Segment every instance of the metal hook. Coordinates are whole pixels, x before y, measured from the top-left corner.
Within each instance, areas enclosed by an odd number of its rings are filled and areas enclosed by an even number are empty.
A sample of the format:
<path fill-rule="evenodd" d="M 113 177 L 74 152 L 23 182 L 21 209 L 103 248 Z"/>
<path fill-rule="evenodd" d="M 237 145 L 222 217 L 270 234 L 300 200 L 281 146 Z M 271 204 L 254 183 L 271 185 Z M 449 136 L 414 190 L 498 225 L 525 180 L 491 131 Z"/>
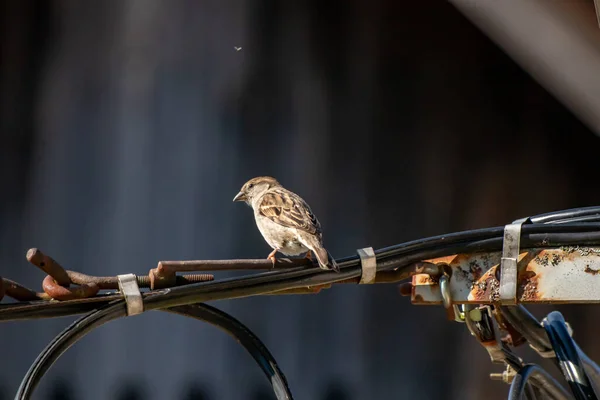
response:
<path fill-rule="evenodd" d="M 450 312 L 448 312 L 450 319 L 453 319 L 457 322 L 465 323 L 465 314 L 456 304 L 452 304 L 452 300 L 450 292 L 449 283 L 449 278 L 447 274 L 445 274 L 440 277 L 439 281 L 440 289 L 443 301 L 444 307 Z M 453 317 L 449 314 L 452 313 Z M 452 308 L 452 310 L 449 309 Z"/>

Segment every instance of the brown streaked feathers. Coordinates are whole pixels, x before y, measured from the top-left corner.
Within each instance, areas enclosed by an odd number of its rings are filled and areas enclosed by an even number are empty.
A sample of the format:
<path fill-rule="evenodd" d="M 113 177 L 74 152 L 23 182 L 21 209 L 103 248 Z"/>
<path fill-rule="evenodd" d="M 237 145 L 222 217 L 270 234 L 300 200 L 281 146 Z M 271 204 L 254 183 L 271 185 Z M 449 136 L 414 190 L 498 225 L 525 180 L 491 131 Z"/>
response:
<path fill-rule="evenodd" d="M 319 222 L 306 202 L 297 195 L 289 191 L 275 188 L 263 195 L 261 203 L 259 205 L 259 210 L 260 214 L 281 225 L 302 230 L 310 234 L 317 235 L 321 240 L 322 236 L 321 227 Z"/>

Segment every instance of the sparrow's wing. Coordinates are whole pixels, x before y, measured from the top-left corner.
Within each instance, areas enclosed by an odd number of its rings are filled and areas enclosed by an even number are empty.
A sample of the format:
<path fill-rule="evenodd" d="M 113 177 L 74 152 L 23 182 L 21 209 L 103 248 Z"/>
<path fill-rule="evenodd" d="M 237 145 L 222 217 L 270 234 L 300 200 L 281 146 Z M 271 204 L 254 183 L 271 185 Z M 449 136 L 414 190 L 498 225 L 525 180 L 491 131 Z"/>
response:
<path fill-rule="evenodd" d="M 259 205 L 259 213 L 273 221 L 283 226 L 295 228 L 316 236 L 321 240 L 322 233 L 320 224 L 308 205 L 304 200 L 294 193 L 287 190 L 277 188 L 271 190 L 264 194 Z"/>

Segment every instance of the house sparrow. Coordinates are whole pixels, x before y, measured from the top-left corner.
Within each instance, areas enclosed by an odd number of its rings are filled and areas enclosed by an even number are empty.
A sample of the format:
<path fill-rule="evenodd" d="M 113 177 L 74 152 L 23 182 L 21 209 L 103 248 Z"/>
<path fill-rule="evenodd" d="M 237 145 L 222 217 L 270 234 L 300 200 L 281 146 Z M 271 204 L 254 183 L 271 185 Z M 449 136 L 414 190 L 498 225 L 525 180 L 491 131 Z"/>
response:
<path fill-rule="evenodd" d="M 289 256 L 298 255 L 306 252 L 306 258 L 311 258 L 311 253 L 314 253 L 320 267 L 325 270 L 333 270 L 339 273 L 339 267 L 323 246 L 322 241 L 322 233 L 320 224 L 308 205 L 303 199 L 296 194 L 282 187 L 276 179 L 266 176 L 262 176 L 251 179 L 244 184 L 238 194 L 234 197 L 233 201 L 244 201 L 253 208 L 257 226 L 266 241 L 274 250 L 266 257 L 275 263 L 275 255 L 277 251 Z"/>

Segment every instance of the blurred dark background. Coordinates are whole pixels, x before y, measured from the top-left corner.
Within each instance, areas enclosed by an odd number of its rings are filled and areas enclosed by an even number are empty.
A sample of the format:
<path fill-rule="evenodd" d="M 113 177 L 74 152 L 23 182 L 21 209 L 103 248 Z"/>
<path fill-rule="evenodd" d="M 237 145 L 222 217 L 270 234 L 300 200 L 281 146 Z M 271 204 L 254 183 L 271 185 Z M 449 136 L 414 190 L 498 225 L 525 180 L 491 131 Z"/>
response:
<path fill-rule="evenodd" d="M 27 248 L 38 247 L 68 268 L 95 275 L 144 274 L 161 259 L 261 258 L 271 252 L 256 229 L 250 208 L 230 201 L 247 178 L 269 174 L 307 199 L 323 225 L 325 244 L 336 258 L 353 254 L 357 248 L 386 246 L 413 239 L 460 230 L 505 224 L 521 216 L 600 203 L 597 181 L 599 138 L 448 2 L 235 0 L 229 1 L 150 1 L 4 0 L 0 2 L 0 274 L 38 289 L 43 275 L 25 262 Z M 296 399 L 503 399 L 508 386 L 489 380 L 488 373 L 500 371 L 462 325 L 447 321 L 442 307 L 417 307 L 398 295 L 396 285 L 365 287 L 344 285 L 315 295 L 251 298 L 214 303 L 249 326 L 265 341 L 285 372 Z M 170 314 L 153 312 L 103 326 L 69 350 L 46 375 L 35 395 L 39 399 L 272 399 L 267 381 L 243 349 L 216 329 Z M 45 345 L 73 319 L 47 320 L 1 324 L 0 400 L 11 398 L 28 367 Z M 600 359 L 594 323 L 599 314 L 592 306 L 562 307 L 580 343 L 592 358 Z"/>

